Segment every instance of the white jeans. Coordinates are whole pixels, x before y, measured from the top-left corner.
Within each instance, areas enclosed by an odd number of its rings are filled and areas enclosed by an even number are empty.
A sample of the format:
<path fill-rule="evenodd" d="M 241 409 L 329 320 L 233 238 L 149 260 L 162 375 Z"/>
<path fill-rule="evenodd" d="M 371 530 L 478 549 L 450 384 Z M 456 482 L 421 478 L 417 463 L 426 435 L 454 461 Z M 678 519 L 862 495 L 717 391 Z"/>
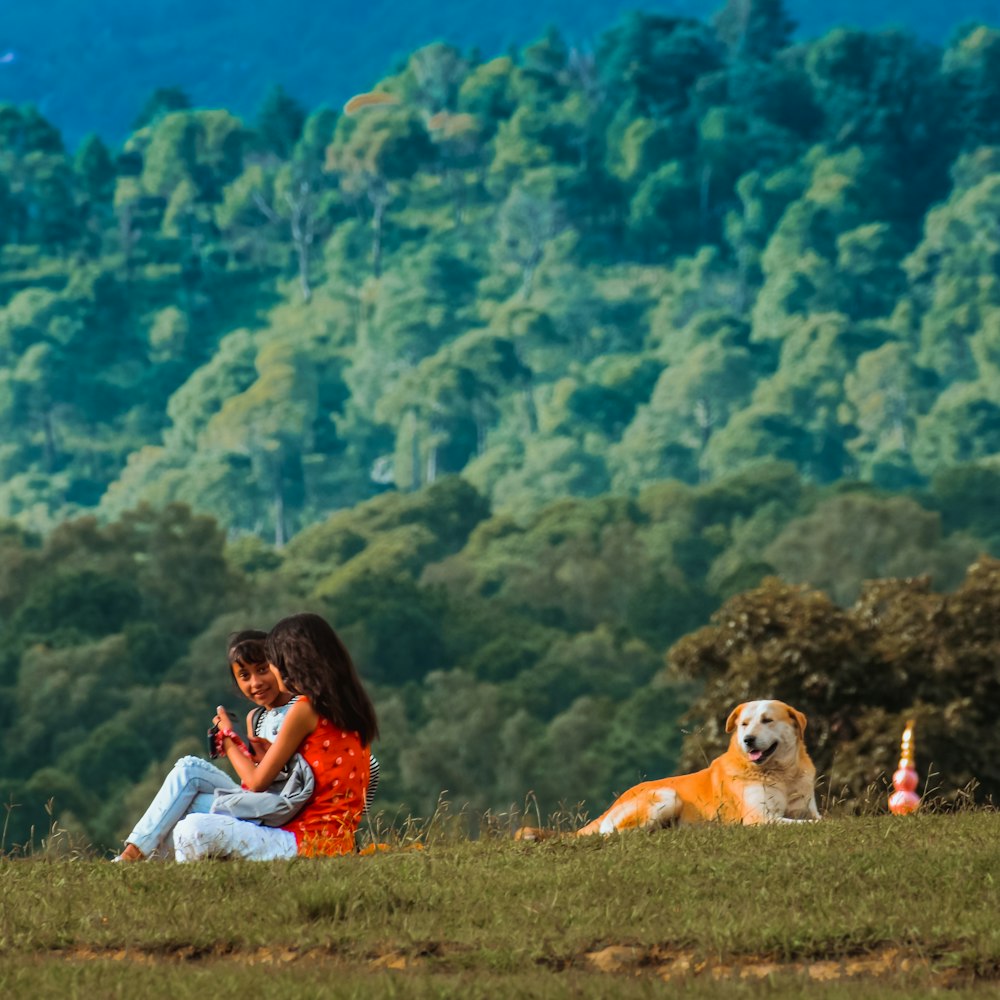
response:
<path fill-rule="evenodd" d="M 172 834 L 177 823 L 190 813 L 209 813 L 215 788 L 234 789 L 239 787 L 227 774 L 207 761 L 195 756 L 186 756 L 177 761 L 165 779 L 156 795 L 126 841 L 133 844 L 147 857 L 164 854 L 169 856 L 173 848 Z"/>
<path fill-rule="evenodd" d="M 220 814 L 191 813 L 176 824 L 173 834 L 175 858 L 179 863 L 209 858 L 236 858 L 255 861 L 286 860 L 297 856 L 297 843 L 293 834 L 279 828 L 266 827 Z"/>

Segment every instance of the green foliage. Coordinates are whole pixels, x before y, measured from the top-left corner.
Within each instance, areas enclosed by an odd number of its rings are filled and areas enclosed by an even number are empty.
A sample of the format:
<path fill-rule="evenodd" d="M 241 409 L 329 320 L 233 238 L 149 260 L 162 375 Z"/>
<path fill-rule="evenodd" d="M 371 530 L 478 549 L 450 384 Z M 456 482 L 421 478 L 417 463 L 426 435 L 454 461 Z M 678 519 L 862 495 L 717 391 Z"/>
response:
<path fill-rule="evenodd" d="M 987 136 L 993 33 L 971 27 L 942 50 L 900 33 L 841 29 L 792 45 L 790 13 L 778 2 L 732 2 L 709 23 L 637 12 L 606 30 L 588 57 L 573 51 L 556 29 L 504 57 L 482 62 L 443 42 L 423 47 L 371 88 L 380 99 L 346 113 L 306 106 L 273 85 L 249 125 L 231 111 L 198 109 L 175 87 L 156 90 L 119 151 L 89 136 L 69 158 L 57 129 L 33 107 L 5 104 L 0 115 L 0 430 L 0 512 L 41 530 L 94 507 L 110 518 L 138 503 L 187 502 L 238 530 L 284 542 L 305 527 L 390 487 L 414 491 L 448 473 L 468 476 L 495 507 L 525 517 L 561 495 L 594 496 L 610 488 L 630 495 L 666 476 L 699 483 L 777 456 L 820 484 L 855 477 L 893 490 L 925 485 L 942 469 L 995 456 L 993 385 L 1000 370 L 992 227 L 999 166 Z"/>
<path fill-rule="evenodd" d="M 743 58 L 766 60 L 790 42 L 795 23 L 786 10 L 782 0 L 729 0 L 712 19 L 718 35 L 728 48 Z"/>
<path fill-rule="evenodd" d="M 264 148 L 282 158 L 287 158 L 293 151 L 302 133 L 306 118 L 306 111 L 296 100 L 288 95 L 281 86 L 275 86 L 268 92 L 258 112 L 256 123 L 256 131 Z"/>
<path fill-rule="evenodd" d="M 158 87 L 149 95 L 133 123 L 133 132 L 146 127 L 165 115 L 178 111 L 185 111 L 191 109 L 191 101 L 185 92 L 179 87 Z"/>
<path fill-rule="evenodd" d="M 853 603 L 862 580 L 895 577 L 909 578 L 931 573 L 938 587 L 949 590 L 958 584 L 978 553 L 977 542 L 968 536 L 956 535 L 943 539 L 939 517 L 907 497 L 882 498 L 864 493 L 846 493 L 821 502 L 806 516 L 790 521 L 764 551 L 764 559 L 787 580 L 820 588 L 842 605 Z"/>
<path fill-rule="evenodd" d="M 223 559 L 223 537 L 211 520 L 192 517 L 185 508 L 169 507 L 165 511 L 136 510 L 106 528 L 89 519 L 64 523 L 40 545 L 29 537 L 6 533 L 10 569 L 18 569 L 17 590 L 4 595 L 4 650 L 0 666 L 8 696 L 0 785 L 23 804 L 8 832 L 15 840 L 26 840 L 31 826 L 44 827 L 44 803 L 55 795 L 60 813 L 72 813 L 77 824 L 100 842 L 111 842 L 121 821 L 122 794 L 134 774 L 160 758 L 176 740 L 178 732 L 198 731 L 185 687 L 164 684 L 164 675 L 186 647 L 234 598 L 237 582 Z"/>
<path fill-rule="evenodd" d="M 1000 512 L 996 503 L 997 492 L 1000 487 L 1000 470 L 972 465 L 953 469 L 946 475 L 938 475 L 932 483 L 932 490 L 927 500 L 928 505 L 941 512 L 942 527 L 948 531 L 964 531 L 976 538 L 983 540 L 989 551 L 994 551 L 1000 526 Z"/>
<path fill-rule="evenodd" d="M 869 582 L 851 609 L 838 608 L 824 593 L 769 577 L 758 589 L 731 598 L 713 617 L 712 624 L 685 637 L 669 653 L 673 671 L 702 685 L 687 718 L 698 721 L 699 731 L 685 741 L 683 761 L 690 766 L 715 753 L 728 741 L 722 728 L 730 707 L 744 700 L 773 696 L 795 705 L 808 716 L 807 743 L 831 793 L 859 802 L 869 786 L 894 771 L 898 736 L 906 718 L 917 718 L 921 773 L 944 785 L 950 798 L 974 780 L 982 795 L 995 796 L 1000 783 L 996 762 L 996 735 L 989 707 L 998 696 L 995 639 L 988 624 L 996 614 L 1000 562 L 984 558 L 974 563 L 953 595 L 934 594 L 926 578 Z"/>
<path fill-rule="evenodd" d="M 602 83 L 609 89 L 609 97 L 614 105 L 628 104 L 640 114 L 647 114 L 655 118 L 664 118 L 685 110 L 691 90 L 699 78 L 717 69 L 721 62 L 716 41 L 707 27 L 695 21 L 644 14 L 636 12 L 623 19 L 622 23 L 605 34 L 598 52 Z"/>
<path fill-rule="evenodd" d="M 790 466 L 770 465 L 704 487 L 662 482 L 636 499 L 605 497 L 554 502 L 523 524 L 490 510 L 483 496 L 461 479 L 448 476 L 415 493 L 387 492 L 299 533 L 278 551 L 247 535 L 226 547 L 215 523 L 178 506 L 129 512 L 106 526 L 87 518 L 66 523 L 42 541 L 10 525 L 0 535 L 4 552 L 0 610 L 4 617 L 3 792 L 25 805 L 12 832 L 21 838 L 44 821 L 44 803 L 56 796 L 56 815 L 105 845 L 120 837 L 142 805 L 130 789 L 143 774 L 161 774 L 181 741 L 197 737 L 212 706 L 234 697 L 220 656 L 228 633 L 309 606 L 334 620 L 376 696 L 383 729 L 384 801 L 388 807 L 430 814 L 442 790 L 480 810 L 505 808 L 531 791 L 545 810 L 584 801 L 591 810 L 636 781 L 679 768 L 682 714 L 708 721 L 718 702 L 773 693 L 804 707 L 812 716 L 811 739 L 820 763 L 837 762 L 830 778 L 856 791 L 875 777 L 894 747 L 883 731 L 908 711 L 920 712 L 934 750 L 962 780 L 993 781 L 987 750 L 977 757 L 943 738 L 935 707 L 990 696 L 991 648 L 961 646 L 965 617 L 990 615 L 991 563 L 982 561 L 955 595 L 934 594 L 925 584 L 881 583 L 881 595 L 903 594 L 896 616 L 855 621 L 873 587 L 868 585 L 854 611 L 844 611 L 824 595 L 775 581 L 730 599 L 718 614 L 720 623 L 744 622 L 739 640 L 699 628 L 719 602 L 776 571 L 828 587 L 841 600 L 850 599 L 866 576 L 938 566 L 942 585 L 975 549 L 971 535 L 943 534 L 942 519 L 953 529 L 990 528 L 992 506 L 962 524 L 945 484 L 927 498 L 942 514 L 900 497 L 806 486 Z M 910 704 L 901 697 L 892 643 L 926 649 L 942 615 L 924 607 L 915 638 L 904 621 L 908 593 L 957 615 L 936 657 L 959 656 L 963 663 L 939 691 L 916 654 L 906 680 L 925 692 Z M 661 674 L 662 655 L 670 647 L 684 677 Z M 967 469 L 965 482 L 989 492 L 989 476 Z M 871 542 L 857 545 L 859 525 L 871 532 Z M 145 734 L 141 751 L 129 746 L 138 730 Z M 844 759 L 840 747 L 849 738 L 859 741 Z"/>
<path fill-rule="evenodd" d="M 554 31 L 491 61 L 442 42 L 411 52 L 349 112 L 307 107 L 276 86 L 256 111 L 195 108 L 180 90 L 157 90 L 119 149 L 90 136 L 69 156 L 58 129 L 31 105 L 0 105 L 0 515 L 14 523 L 0 530 L 0 719 L 19 741 L 1 754 L 3 786 L 32 797 L 31 823 L 43 823 L 43 789 L 55 788 L 77 825 L 107 842 L 122 831 L 125 789 L 203 728 L 200 708 L 227 693 L 203 664 L 217 661 L 227 632 L 313 605 L 337 622 L 387 713 L 387 797 L 427 813 L 443 787 L 489 809 L 533 790 L 549 807 L 568 797 L 598 803 L 639 776 L 666 772 L 678 762 L 678 718 L 699 688 L 658 678 L 659 659 L 728 599 L 782 620 L 815 663 L 792 672 L 782 690 L 833 726 L 844 704 L 872 713 L 847 781 L 855 791 L 881 760 L 874 719 L 906 710 L 866 685 L 877 657 L 848 605 L 869 578 L 933 576 L 938 589 L 954 588 L 977 553 L 999 555 L 994 482 L 1000 448 L 1000 298 L 996 275 L 1000 156 L 994 146 L 996 32 L 973 25 L 940 49 L 901 33 L 842 29 L 792 43 L 788 10 L 770 0 L 732 0 L 711 23 L 637 12 L 609 29 L 586 54 Z M 770 684 L 766 657 L 746 654 L 746 673 L 719 681 L 715 705 Z M 76 744 L 46 749 L 42 700 L 50 681 Z M 169 720 L 140 758 L 121 752 L 144 711 Z M 111 767 L 99 803 L 83 792 L 85 752 Z M 73 730 L 80 696 L 109 692 L 84 733 Z M 153 695 L 159 681 L 190 693 L 164 709 Z M 817 587 L 804 625 L 793 582 Z M 981 769 L 943 742 L 956 775 Z"/>

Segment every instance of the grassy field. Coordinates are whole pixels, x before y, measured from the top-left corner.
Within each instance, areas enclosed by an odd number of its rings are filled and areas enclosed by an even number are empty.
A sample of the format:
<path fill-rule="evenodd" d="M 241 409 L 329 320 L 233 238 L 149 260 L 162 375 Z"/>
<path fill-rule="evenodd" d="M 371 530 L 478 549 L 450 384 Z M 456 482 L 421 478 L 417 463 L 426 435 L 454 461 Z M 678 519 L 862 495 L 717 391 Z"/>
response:
<path fill-rule="evenodd" d="M 754 828 L 711 827 L 531 844 L 490 836 L 474 841 L 440 834 L 421 849 L 401 847 L 371 856 L 271 864 L 208 862 L 186 866 L 152 863 L 124 867 L 97 860 L 0 859 L 0 996 L 7 997 L 534 997 L 642 997 L 666 995 L 748 997 L 896 997 L 1000 995 L 1000 812 L 968 811 L 956 814 L 832 819 L 813 825 Z"/>

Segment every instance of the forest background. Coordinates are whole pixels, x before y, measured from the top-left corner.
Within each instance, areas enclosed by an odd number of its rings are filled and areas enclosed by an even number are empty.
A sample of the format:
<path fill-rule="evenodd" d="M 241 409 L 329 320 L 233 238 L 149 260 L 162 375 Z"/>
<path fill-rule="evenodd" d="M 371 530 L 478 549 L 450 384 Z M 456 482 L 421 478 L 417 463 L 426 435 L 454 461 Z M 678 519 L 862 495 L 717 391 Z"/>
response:
<path fill-rule="evenodd" d="M 91 133 L 72 141 L 30 102 L 0 104 L 0 784 L 7 848 L 56 820 L 101 846 L 120 838 L 178 754 L 198 751 L 215 703 L 239 704 L 223 663 L 226 634 L 308 607 L 334 620 L 373 687 L 382 721 L 383 805 L 390 815 L 430 815 L 441 793 L 475 811 L 510 809 L 533 791 L 540 808 L 598 809 L 631 782 L 697 763 L 718 746 L 727 709 L 743 698 L 774 694 L 804 709 L 827 800 L 852 803 L 892 770 L 902 719 L 918 717 L 925 766 L 944 795 L 1000 792 L 997 731 L 1000 594 L 1000 30 L 973 21 L 940 38 L 836 26 L 806 37 L 780 0 L 733 0 L 701 16 L 627 13 L 583 47 L 555 27 L 499 56 L 440 41 L 414 49 L 350 108 L 306 105 L 275 84 L 252 114 L 194 105 L 181 80 L 155 89 L 122 139 Z"/>

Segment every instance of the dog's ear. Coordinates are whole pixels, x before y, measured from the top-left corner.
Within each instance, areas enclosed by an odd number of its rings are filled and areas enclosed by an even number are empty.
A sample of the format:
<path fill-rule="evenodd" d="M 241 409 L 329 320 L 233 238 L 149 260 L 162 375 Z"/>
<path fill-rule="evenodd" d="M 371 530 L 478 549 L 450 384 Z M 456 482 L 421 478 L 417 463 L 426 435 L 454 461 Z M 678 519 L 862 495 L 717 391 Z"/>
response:
<path fill-rule="evenodd" d="M 800 737 L 804 736 L 807 723 L 807 719 L 804 714 L 791 706 L 785 705 L 785 707 L 788 712 L 792 722 L 797 727 Z"/>
<path fill-rule="evenodd" d="M 746 703 L 742 703 L 733 709 L 727 720 L 725 730 L 726 734 L 732 732 L 736 726 L 738 717 L 742 709 L 745 707 Z"/>

